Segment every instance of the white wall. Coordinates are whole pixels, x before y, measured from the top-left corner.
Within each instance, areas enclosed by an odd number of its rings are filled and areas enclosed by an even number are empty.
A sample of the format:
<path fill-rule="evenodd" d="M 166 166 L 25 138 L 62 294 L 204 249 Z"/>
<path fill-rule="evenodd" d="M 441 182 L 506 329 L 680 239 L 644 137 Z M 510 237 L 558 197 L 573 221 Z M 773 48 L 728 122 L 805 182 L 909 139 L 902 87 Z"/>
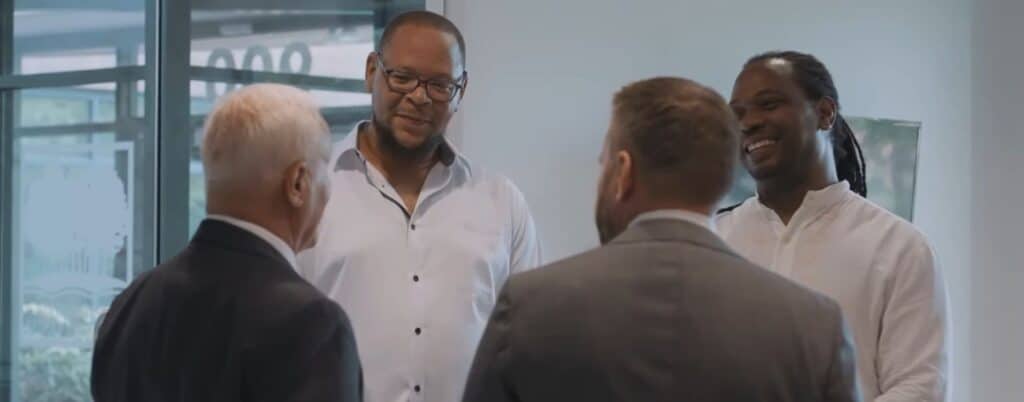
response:
<path fill-rule="evenodd" d="M 940 257 L 950 289 L 955 320 L 955 401 L 968 401 L 968 339 L 970 232 L 971 189 L 970 62 L 971 6 L 964 0 L 863 0 L 856 2 L 826 2 L 806 0 L 749 1 L 503 0 L 445 0 L 445 11 L 462 29 L 468 41 L 469 92 L 452 130 L 467 154 L 476 161 L 511 177 L 525 193 L 538 223 L 548 261 L 597 245 L 592 219 L 599 148 L 608 118 L 611 93 L 627 82 L 656 75 L 682 75 L 708 84 L 727 94 L 745 58 L 765 50 L 789 48 L 815 53 L 829 66 L 837 80 L 846 114 L 923 121 L 916 212 L 916 221 L 929 236 Z"/>
<path fill-rule="evenodd" d="M 1024 401 L 1024 260 L 1021 232 L 1024 228 L 1024 184 L 1019 177 L 1024 155 L 1024 131 L 1020 124 L 1024 111 L 1024 40 L 1024 30 L 1019 21 L 1024 15 L 1024 2 L 1017 0 L 980 0 L 976 2 L 974 30 L 974 128 L 971 138 L 973 146 L 974 207 L 972 211 L 974 240 L 972 324 L 975 349 L 972 354 L 975 383 L 971 401 Z"/>

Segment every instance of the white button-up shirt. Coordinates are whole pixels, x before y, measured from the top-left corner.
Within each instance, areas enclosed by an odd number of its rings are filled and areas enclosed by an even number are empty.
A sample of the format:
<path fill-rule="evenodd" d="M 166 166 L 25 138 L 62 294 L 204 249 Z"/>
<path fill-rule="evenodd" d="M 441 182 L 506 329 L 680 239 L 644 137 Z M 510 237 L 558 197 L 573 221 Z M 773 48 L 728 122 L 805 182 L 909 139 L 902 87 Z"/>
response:
<path fill-rule="evenodd" d="M 858 373 L 865 402 L 942 402 L 946 395 L 948 355 L 946 292 L 934 255 L 924 236 L 909 223 L 850 191 L 848 183 L 844 181 L 819 191 L 810 192 L 786 226 L 772 210 L 753 198 L 716 219 L 719 232 L 727 242 L 746 258 L 836 300 L 853 334 L 856 345 Z"/>
<path fill-rule="evenodd" d="M 343 307 L 351 319 L 364 369 L 366 402 L 457 402 L 461 399 L 473 356 L 501 287 L 511 274 L 537 267 L 541 259 L 534 224 L 522 194 L 508 179 L 482 171 L 472 165 L 447 142 L 442 147 L 442 163 L 437 163 L 428 174 L 413 214 L 407 214 L 400 197 L 383 174 L 364 158 L 357 147 L 359 124 L 333 151 L 332 194 L 323 217 L 318 245 L 299 255 L 299 273 Z"/>

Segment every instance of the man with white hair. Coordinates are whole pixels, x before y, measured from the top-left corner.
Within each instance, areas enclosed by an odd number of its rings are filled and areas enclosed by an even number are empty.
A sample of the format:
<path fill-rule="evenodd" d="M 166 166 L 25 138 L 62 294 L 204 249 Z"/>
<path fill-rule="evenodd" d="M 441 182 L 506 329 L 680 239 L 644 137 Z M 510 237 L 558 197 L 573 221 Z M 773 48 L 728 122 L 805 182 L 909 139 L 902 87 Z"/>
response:
<path fill-rule="evenodd" d="M 345 312 L 295 273 L 295 253 L 315 245 L 318 224 L 331 191 L 326 168 L 330 150 L 328 128 L 310 94 L 284 85 L 259 84 L 247 87 L 225 97 L 208 117 L 201 151 L 206 179 L 208 215 L 183 253 L 137 278 L 113 303 L 99 331 L 93 360 L 92 393 L 96 402 L 135 401 L 358 401 L 362 400 L 362 375 L 353 332 Z"/>

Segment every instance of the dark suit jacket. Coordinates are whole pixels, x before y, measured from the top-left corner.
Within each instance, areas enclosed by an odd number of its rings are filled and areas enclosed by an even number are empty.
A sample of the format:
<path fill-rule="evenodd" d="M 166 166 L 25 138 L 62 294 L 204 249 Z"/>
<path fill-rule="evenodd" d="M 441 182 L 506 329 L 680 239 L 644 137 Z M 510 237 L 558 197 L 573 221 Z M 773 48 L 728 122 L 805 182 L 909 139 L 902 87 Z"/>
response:
<path fill-rule="evenodd" d="M 465 393 L 464 402 L 665 401 L 728 402 L 741 401 L 859 401 L 851 343 L 836 303 L 740 258 L 710 231 L 689 222 L 665 219 L 639 222 L 606 246 L 508 279 L 480 344 Z"/>
<path fill-rule="evenodd" d="M 96 402 L 305 401 L 362 401 L 362 374 L 350 321 L 340 307 L 298 276 L 283 256 L 264 240 L 240 228 L 219 221 L 207 220 L 202 223 L 191 243 L 181 254 L 137 278 L 114 302 L 100 328 L 93 357 L 92 392 Z"/>

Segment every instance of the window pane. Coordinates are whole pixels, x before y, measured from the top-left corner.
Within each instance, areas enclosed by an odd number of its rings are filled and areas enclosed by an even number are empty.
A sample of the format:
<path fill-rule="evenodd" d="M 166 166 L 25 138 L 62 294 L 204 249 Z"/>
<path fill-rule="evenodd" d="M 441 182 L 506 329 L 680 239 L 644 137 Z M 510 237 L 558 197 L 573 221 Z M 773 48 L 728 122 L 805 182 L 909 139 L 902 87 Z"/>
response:
<path fill-rule="evenodd" d="M 90 401 L 89 379 L 95 328 L 115 296 L 139 273 L 151 267 L 154 260 L 154 212 L 155 134 L 145 108 L 148 85 L 145 81 L 145 0 L 74 0 L 14 0 L 13 64 L 5 77 L 58 72 L 59 83 L 38 83 L 48 87 L 2 92 L 9 102 L 0 111 L 11 126 L 1 127 L 9 163 L 0 167 L 0 172 L 8 181 L 10 221 L 0 222 L 8 265 L 2 267 L 13 281 L 0 283 L 3 307 L 12 311 L 12 320 L 0 338 L 11 351 L 0 358 L 11 370 L 0 370 L 0 383 L 10 383 L 10 393 L 0 395 L 0 399 L 22 402 L 63 401 Z M 79 70 L 110 69 L 107 78 L 79 74 Z"/>
<path fill-rule="evenodd" d="M 364 92 L 362 83 L 366 57 L 372 50 L 384 24 L 392 17 L 406 11 L 426 8 L 424 0 L 381 1 L 367 2 L 304 0 L 291 1 L 288 9 L 283 10 L 257 6 L 258 2 L 247 0 L 199 0 L 193 2 L 192 22 L 191 66 L 208 68 L 193 74 L 190 86 L 192 126 L 195 136 L 190 166 L 189 217 L 191 234 L 205 215 L 205 199 L 202 168 L 199 158 L 199 147 L 203 120 L 218 98 L 240 86 L 259 81 L 292 84 L 309 90 L 319 102 L 337 140 L 349 131 L 355 122 L 369 117 L 370 96 Z M 244 73 L 225 74 L 225 70 L 240 70 L 273 73 L 252 79 Z"/>
<path fill-rule="evenodd" d="M 120 66 L 139 66 L 145 64 L 144 46 L 145 0 L 115 1 L 89 0 L 75 1 L 65 0 L 66 6 L 61 6 L 62 1 L 44 0 L 14 0 L 15 17 L 14 22 L 14 73 L 25 74 L 109 68 Z"/>
<path fill-rule="evenodd" d="M 135 155 L 131 141 L 109 142 L 93 141 L 94 133 L 75 134 L 36 138 L 19 136 L 16 149 L 17 155 L 14 214 L 19 222 L 14 231 L 14 268 L 20 272 L 20 320 L 17 365 L 21 401 L 88 400 L 88 379 L 94 331 L 98 319 L 116 295 L 133 276 L 133 216 L 131 203 L 134 197 L 133 169 L 129 169 Z"/>
<path fill-rule="evenodd" d="M 16 349 L 16 371 L 20 401 L 89 400 L 88 379 L 94 331 L 100 317 L 114 298 L 139 271 L 148 268 L 135 253 L 146 252 L 146 245 L 134 243 L 146 237 L 137 235 L 139 209 L 141 172 L 149 170 L 140 164 L 138 133 L 92 132 L 85 131 L 63 134 L 66 130 L 60 125 L 59 135 L 48 133 L 45 129 L 15 130 L 13 266 L 19 275 L 20 319 Z"/>

